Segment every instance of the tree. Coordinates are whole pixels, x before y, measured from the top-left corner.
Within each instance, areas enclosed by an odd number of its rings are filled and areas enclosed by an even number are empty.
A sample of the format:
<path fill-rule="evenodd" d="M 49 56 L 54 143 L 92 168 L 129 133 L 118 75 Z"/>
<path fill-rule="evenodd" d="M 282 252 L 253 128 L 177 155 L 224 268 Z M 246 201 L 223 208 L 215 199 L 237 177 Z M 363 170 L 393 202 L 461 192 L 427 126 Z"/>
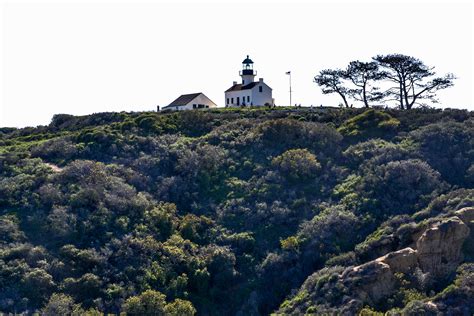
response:
<path fill-rule="evenodd" d="M 166 304 L 165 295 L 157 291 L 152 290 L 148 290 L 139 295 L 131 297 L 126 300 L 122 307 L 127 314 L 128 315 L 165 315 L 165 308 Z"/>
<path fill-rule="evenodd" d="M 192 303 L 186 300 L 179 299 L 175 299 L 173 302 L 169 303 L 165 306 L 165 313 L 170 316 L 193 316 L 196 314 L 196 310 L 192 304 Z"/>
<path fill-rule="evenodd" d="M 453 74 L 446 74 L 445 76 L 432 78 L 436 73 L 433 71 L 434 67 L 430 67 L 426 65 L 420 60 L 413 57 L 400 54 L 391 54 L 387 55 L 379 55 L 373 58 L 381 66 L 386 70 L 383 73 L 384 77 L 398 85 L 387 90 L 387 94 L 395 96 L 399 104 L 399 109 L 410 109 L 415 105 L 423 105 L 420 100 L 429 100 L 435 103 L 437 102 L 436 93 L 439 90 L 451 87 L 455 78 Z"/>
<path fill-rule="evenodd" d="M 321 86 L 323 94 L 337 93 L 343 100 L 345 107 L 349 107 L 346 96 L 349 92 L 348 88 L 344 86 L 343 80 L 346 78 L 346 74 L 344 70 L 336 69 L 334 70 L 330 69 L 326 69 L 321 71 L 318 75 L 314 77 L 314 82 Z"/>
<path fill-rule="evenodd" d="M 41 315 L 47 316 L 64 315 L 80 315 L 84 314 L 84 310 L 82 310 L 80 304 L 75 304 L 73 298 L 64 294 L 60 293 L 53 293 L 45 307 L 41 310 Z"/>
<path fill-rule="evenodd" d="M 33 305 L 38 306 L 42 304 L 47 300 L 53 289 L 55 285 L 52 277 L 49 273 L 44 270 L 40 268 L 35 268 L 24 275 L 22 281 L 22 288 L 24 295 L 30 298 Z"/>
<path fill-rule="evenodd" d="M 122 307 L 127 315 L 151 315 L 155 316 L 168 315 L 172 316 L 175 315 L 192 316 L 196 314 L 196 310 L 192 304 L 192 303 L 186 300 L 176 299 L 170 303 L 166 303 L 166 296 L 158 291 L 148 290 L 139 295 L 131 297 L 126 300 Z"/>
<path fill-rule="evenodd" d="M 383 79 L 384 73 L 379 70 L 379 65 L 375 62 L 370 62 L 352 61 L 348 66 L 345 72 L 346 78 L 350 80 L 357 88 L 349 90 L 349 93 L 355 100 L 363 102 L 365 107 L 369 108 L 369 101 L 374 101 L 379 100 L 383 98 L 384 94 L 378 91 L 379 88 L 370 86 L 370 81 L 374 81 Z"/>

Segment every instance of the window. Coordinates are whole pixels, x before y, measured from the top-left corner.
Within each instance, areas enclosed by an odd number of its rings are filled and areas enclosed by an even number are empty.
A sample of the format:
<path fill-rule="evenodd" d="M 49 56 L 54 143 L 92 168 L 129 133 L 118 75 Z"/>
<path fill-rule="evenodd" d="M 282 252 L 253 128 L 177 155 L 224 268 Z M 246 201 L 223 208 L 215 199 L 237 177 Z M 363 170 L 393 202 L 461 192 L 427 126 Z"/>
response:
<path fill-rule="evenodd" d="M 260 93 L 263 92 L 263 87 L 261 86 L 259 86 L 259 91 Z"/>
<path fill-rule="evenodd" d="M 247 96 L 247 102 L 250 102 L 250 96 Z"/>
<path fill-rule="evenodd" d="M 237 97 L 237 105 L 240 105 L 240 97 Z"/>
<path fill-rule="evenodd" d="M 229 98 L 227 98 L 227 104 L 229 104 Z"/>
<path fill-rule="evenodd" d="M 234 102 L 234 98 L 231 98 L 231 102 L 233 105 Z"/>
<path fill-rule="evenodd" d="M 196 107 L 196 104 L 193 104 L 193 109 L 197 108 Z"/>

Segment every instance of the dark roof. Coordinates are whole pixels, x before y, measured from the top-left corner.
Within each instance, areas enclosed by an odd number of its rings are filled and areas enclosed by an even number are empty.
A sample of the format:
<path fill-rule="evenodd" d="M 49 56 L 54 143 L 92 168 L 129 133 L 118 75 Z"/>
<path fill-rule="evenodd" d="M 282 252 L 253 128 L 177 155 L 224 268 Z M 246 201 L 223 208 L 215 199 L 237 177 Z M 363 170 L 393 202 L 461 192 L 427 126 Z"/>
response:
<path fill-rule="evenodd" d="M 168 105 L 167 107 L 174 106 L 179 106 L 188 104 L 188 103 L 201 94 L 202 93 L 195 93 L 191 94 L 187 94 L 183 95 L 180 96 Z"/>
<path fill-rule="evenodd" d="M 253 62 L 249 57 L 249 55 L 247 55 L 247 58 L 243 60 L 243 62 L 241 63 L 246 64 L 253 64 Z"/>
<path fill-rule="evenodd" d="M 225 91 L 227 92 L 231 91 L 235 91 L 246 90 L 251 89 L 257 85 L 258 85 L 259 82 L 253 82 L 244 86 L 242 84 L 238 84 L 234 85 Z"/>

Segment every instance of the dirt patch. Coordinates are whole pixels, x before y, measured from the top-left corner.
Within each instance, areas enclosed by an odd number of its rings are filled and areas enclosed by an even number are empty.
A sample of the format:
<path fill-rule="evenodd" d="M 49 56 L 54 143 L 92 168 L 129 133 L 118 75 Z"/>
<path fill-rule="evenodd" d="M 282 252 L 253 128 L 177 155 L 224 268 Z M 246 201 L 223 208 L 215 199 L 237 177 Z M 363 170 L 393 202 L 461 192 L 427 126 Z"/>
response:
<path fill-rule="evenodd" d="M 62 171 L 64 169 L 56 165 L 49 163 L 45 163 L 45 165 L 49 166 L 53 171 L 54 172 L 58 173 Z"/>

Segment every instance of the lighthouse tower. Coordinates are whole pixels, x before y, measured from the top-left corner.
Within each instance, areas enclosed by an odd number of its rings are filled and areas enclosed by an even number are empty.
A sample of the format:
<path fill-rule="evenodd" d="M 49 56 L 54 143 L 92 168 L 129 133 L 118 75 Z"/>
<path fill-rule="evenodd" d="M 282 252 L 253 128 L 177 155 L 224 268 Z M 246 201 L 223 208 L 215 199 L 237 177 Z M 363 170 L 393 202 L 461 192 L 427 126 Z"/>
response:
<path fill-rule="evenodd" d="M 228 107 L 264 106 L 271 106 L 275 103 L 272 97 L 272 90 L 264 81 L 261 77 L 258 81 L 254 81 L 255 77 L 257 74 L 253 67 L 253 61 L 247 56 L 242 63 L 242 70 L 238 72 L 242 79 L 242 83 L 238 83 L 234 81 L 232 86 L 225 91 L 225 106 Z"/>
<path fill-rule="evenodd" d="M 241 76 L 242 80 L 242 85 L 246 85 L 254 82 L 254 79 L 257 73 L 253 69 L 253 62 L 249 57 L 249 55 L 247 55 L 246 59 L 243 60 L 242 65 L 242 71 L 240 71 L 239 75 Z"/>

